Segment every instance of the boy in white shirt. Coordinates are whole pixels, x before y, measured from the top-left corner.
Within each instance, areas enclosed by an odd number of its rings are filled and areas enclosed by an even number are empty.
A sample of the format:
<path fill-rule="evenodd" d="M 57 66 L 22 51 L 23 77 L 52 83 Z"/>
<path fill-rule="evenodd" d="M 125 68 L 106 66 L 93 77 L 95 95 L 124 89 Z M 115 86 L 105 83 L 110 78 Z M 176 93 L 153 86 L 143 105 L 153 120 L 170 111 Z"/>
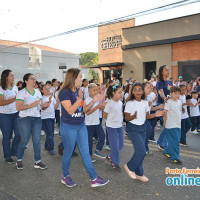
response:
<path fill-rule="evenodd" d="M 186 147 L 188 146 L 186 142 L 186 135 L 187 133 L 190 129 L 192 125 L 191 122 L 189 115 L 188 116 L 187 106 L 190 106 L 191 104 L 191 102 L 187 102 L 186 99 L 186 95 L 185 97 L 186 91 L 186 87 L 185 85 L 181 85 L 179 86 L 181 90 L 181 94 L 179 98 L 179 99 L 182 103 L 183 109 L 184 107 L 184 112 L 182 112 L 181 117 L 181 135 L 180 146 L 186 146 Z"/>
<path fill-rule="evenodd" d="M 200 110 L 199 112 L 200 99 L 198 99 L 198 92 L 196 91 L 192 91 L 191 93 L 192 97 L 191 101 L 192 105 L 190 108 L 190 112 L 191 120 L 192 124 L 191 131 L 193 134 L 198 134 L 199 131 L 200 133 Z"/>
<path fill-rule="evenodd" d="M 172 86 L 170 89 L 170 93 L 171 99 L 169 99 L 166 103 L 164 108 L 165 114 L 164 119 L 166 131 L 166 135 L 168 143 L 168 145 L 163 152 L 166 157 L 170 158 L 170 159 L 173 163 L 181 165 L 182 163 L 179 158 L 180 150 L 179 141 L 180 143 L 181 133 L 181 122 L 182 104 L 180 100 L 179 101 L 180 93 L 181 91 L 179 87 L 175 86 Z"/>
<path fill-rule="evenodd" d="M 94 155 L 101 158 L 106 158 L 106 154 L 105 156 L 102 152 L 102 149 L 104 145 L 105 138 L 105 134 L 99 119 L 99 109 L 101 109 L 103 110 L 105 106 L 105 102 L 104 104 L 100 104 L 99 101 L 102 100 L 103 95 L 102 97 L 99 93 L 98 95 L 98 88 L 96 84 L 92 83 L 90 83 L 88 87 L 89 95 L 89 97 L 85 99 L 86 105 L 87 105 L 91 103 L 91 102 L 95 102 L 94 103 L 90 110 L 88 110 L 85 114 L 85 123 L 87 127 L 88 132 L 89 148 L 90 154 L 92 161 L 93 162 L 97 161 L 92 157 L 92 148 L 93 144 L 92 139 L 95 132 L 96 132 L 98 137 L 98 141 Z"/>

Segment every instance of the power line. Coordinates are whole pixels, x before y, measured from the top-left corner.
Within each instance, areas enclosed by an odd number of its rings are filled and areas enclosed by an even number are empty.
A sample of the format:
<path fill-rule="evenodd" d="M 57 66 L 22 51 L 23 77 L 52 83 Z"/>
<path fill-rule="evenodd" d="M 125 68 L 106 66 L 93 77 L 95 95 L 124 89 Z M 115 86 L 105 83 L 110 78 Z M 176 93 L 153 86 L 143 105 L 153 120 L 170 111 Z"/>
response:
<path fill-rule="evenodd" d="M 191 4 L 200 2 L 200 0 L 182 0 L 173 3 L 161 6 L 151 9 L 143 11 L 125 16 L 99 23 L 83 27 L 60 33 L 49 36 L 43 37 L 38 39 L 27 41 L 29 42 L 24 42 L 14 45 L 2 48 L 0 50 L 5 49 L 12 47 L 18 46 L 20 45 L 27 44 L 44 40 L 50 39 L 55 37 L 59 37 L 65 35 L 77 32 L 94 28 L 101 26 L 119 22 L 134 18 L 135 17 L 143 16 L 157 12 L 166 10 L 183 6 Z"/>

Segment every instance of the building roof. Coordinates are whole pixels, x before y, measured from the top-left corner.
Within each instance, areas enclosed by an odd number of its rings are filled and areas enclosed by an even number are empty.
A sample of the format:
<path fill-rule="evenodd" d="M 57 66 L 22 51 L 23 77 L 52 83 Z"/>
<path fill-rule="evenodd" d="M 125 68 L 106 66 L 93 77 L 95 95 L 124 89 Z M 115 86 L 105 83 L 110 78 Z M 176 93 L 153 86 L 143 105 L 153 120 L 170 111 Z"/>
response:
<path fill-rule="evenodd" d="M 69 54 L 73 54 L 73 53 L 66 51 L 50 47 L 42 45 L 33 44 L 20 42 L 5 40 L 0 40 L 0 45 L 14 47 L 25 48 L 29 47 L 33 46 L 31 47 L 36 47 L 44 51 L 49 51 L 63 53 Z"/>

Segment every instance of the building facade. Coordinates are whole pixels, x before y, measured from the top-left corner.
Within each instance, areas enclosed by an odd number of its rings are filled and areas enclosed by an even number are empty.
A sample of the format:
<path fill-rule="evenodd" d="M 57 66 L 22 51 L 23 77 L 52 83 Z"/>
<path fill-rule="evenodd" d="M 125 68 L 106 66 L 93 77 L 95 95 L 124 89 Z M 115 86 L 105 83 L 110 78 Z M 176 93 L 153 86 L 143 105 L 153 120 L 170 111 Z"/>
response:
<path fill-rule="evenodd" d="M 196 15 L 187 16 L 140 26 L 135 26 L 135 20 L 133 19 L 99 27 L 99 64 L 93 67 L 99 68 L 100 80 L 106 83 L 106 79 L 115 76 L 123 82 L 128 78 L 131 77 L 139 81 L 153 77 L 158 73 L 158 70 L 161 65 L 167 65 L 170 69 L 172 79 L 178 79 L 178 76 L 182 75 L 185 81 L 186 80 L 196 79 L 200 74 L 200 28 L 199 24 L 200 20 L 200 14 L 194 14 Z"/>
<path fill-rule="evenodd" d="M 80 56 L 78 54 L 74 54 L 69 52 L 41 45 L 27 44 L 22 44 L 18 42 L 0 40 L 0 70 L 1 72 L 6 69 L 11 69 L 15 76 L 15 82 L 23 79 L 24 74 L 31 73 L 35 75 L 38 81 L 42 81 L 45 82 L 54 78 L 58 79 L 59 81 L 63 81 L 64 76 L 67 69 L 71 68 L 79 68 L 79 60 Z M 66 68 L 66 69 L 58 69 L 61 68 Z"/>

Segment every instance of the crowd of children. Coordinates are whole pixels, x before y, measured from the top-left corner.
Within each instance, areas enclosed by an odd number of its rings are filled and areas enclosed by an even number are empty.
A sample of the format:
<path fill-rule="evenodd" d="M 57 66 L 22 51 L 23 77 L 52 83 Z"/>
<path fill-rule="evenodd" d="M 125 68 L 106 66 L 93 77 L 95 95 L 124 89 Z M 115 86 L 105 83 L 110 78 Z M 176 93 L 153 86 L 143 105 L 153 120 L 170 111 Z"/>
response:
<path fill-rule="evenodd" d="M 70 161 L 73 154 L 74 156 L 76 146 L 78 146 L 84 165 L 91 179 L 91 186 L 94 187 L 102 186 L 108 183 L 109 181 L 98 176 L 94 168 L 95 156 L 107 160 L 113 170 L 121 171 L 120 162 L 120 153 L 124 146 L 124 134 L 127 134 L 134 147 L 134 152 L 132 157 L 124 166 L 127 173 L 130 178 L 139 180 L 143 182 L 148 182 L 149 180 L 144 174 L 142 163 L 146 155 L 153 155 L 148 146 L 149 141 L 155 142 L 155 135 L 154 131 L 158 129 L 157 124 L 161 123 L 164 127 L 157 141 L 158 147 L 162 150 L 164 155 L 176 164 L 182 164 L 180 157 L 180 146 L 188 146 L 187 141 L 187 133 L 190 129 L 192 134 L 198 134 L 200 130 L 200 78 L 195 82 L 183 82 L 183 77 L 179 76 L 179 81 L 172 83 L 169 79 L 169 68 L 165 65 L 160 67 L 158 76 L 149 81 L 145 80 L 144 83 L 139 83 L 131 78 L 126 80 L 128 82 L 124 85 L 120 85 L 118 80 L 110 80 L 107 85 L 103 84 L 97 84 L 96 79 L 89 82 L 86 78 L 82 80 L 81 70 L 72 68 L 67 71 L 64 82 L 60 83 L 55 79 L 46 83 L 36 82 L 34 75 L 29 73 L 24 75 L 23 82 L 18 82 L 16 87 L 14 84 L 14 76 L 11 70 L 4 70 L 1 75 L 0 92 L 0 126 L 3 137 L 2 141 L 4 157 L 7 163 L 14 163 L 12 156 L 17 158 L 17 169 L 23 169 L 23 155 L 32 134 L 32 139 L 34 152 L 35 168 L 45 169 L 48 167 L 42 162 L 41 155 L 41 146 L 40 142 L 41 130 L 44 130 L 46 137 L 44 148 L 51 155 L 55 155 L 54 138 L 54 127 L 56 122 L 59 129 L 62 142 L 59 146 L 59 153 L 61 148 L 64 152 L 62 161 L 63 175 L 61 182 L 67 186 L 72 188 L 76 184 L 69 175 Z M 105 120 L 105 133 L 102 124 L 103 117 Z M 107 156 L 103 149 L 111 150 Z M 94 141 L 97 143 L 93 154 Z M 12 145 L 9 144 L 12 138 Z M 125 126 L 125 132 L 123 126 Z"/>

